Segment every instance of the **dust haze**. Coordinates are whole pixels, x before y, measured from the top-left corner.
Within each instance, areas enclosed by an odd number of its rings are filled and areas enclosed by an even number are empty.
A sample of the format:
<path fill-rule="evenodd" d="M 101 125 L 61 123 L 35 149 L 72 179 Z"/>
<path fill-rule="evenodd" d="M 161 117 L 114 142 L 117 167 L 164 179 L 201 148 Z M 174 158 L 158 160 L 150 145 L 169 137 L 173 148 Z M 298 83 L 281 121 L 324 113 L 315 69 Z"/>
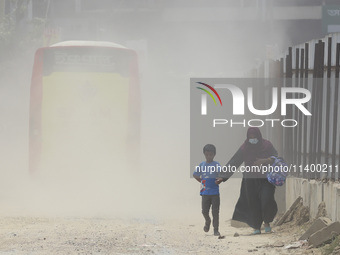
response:
<path fill-rule="evenodd" d="M 143 20 L 133 20 L 128 24 L 115 24 L 116 31 L 109 30 L 110 24 L 104 24 L 100 34 L 93 37 L 75 34 L 62 39 L 69 40 L 97 40 L 112 41 L 126 46 L 129 39 L 145 39 L 143 33 L 149 34 L 147 61 L 143 59 L 140 84 L 141 88 L 141 154 L 140 161 L 128 163 L 134 167 L 127 169 L 125 160 L 115 160 L 114 167 L 108 166 L 93 154 L 89 165 L 87 158 L 74 162 L 70 159 L 65 159 L 52 169 L 43 169 L 32 177 L 28 170 L 28 143 L 29 93 L 33 60 L 35 49 L 28 48 L 24 55 L 15 55 L 8 61 L 1 63 L 0 88 L 0 153 L 1 157 L 0 202 L 2 215 L 38 216 L 127 217 L 151 219 L 162 218 L 201 218 L 200 210 L 199 184 L 190 177 L 189 160 L 189 100 L 189 79 L 193 77 L 249 77 L 252 68 L 265 58 L 265 45 L 270 44 L 277 44 L 279 49 L 283 49 L 292 41 L 287 34 L 287 28 L 278 26 L 270 30 L 267 23 L 256 22 L 252 24 L 239 22 L 231 22 L 215 27 L 208 22 L 202 25 L 192 23 L 168 22 L 166 27 L 161 27 L 157 24 L 149 24 L 143 27 Z M 235 204 L 239 194 L 240 179 L 236 178 L 221 185 L 221 219 L 230 219 Z M 227 155 L 217 154 L 215 159 L 224 165 L 244 140 L 246 133 L 242 131 L 236 135 L 227 132 L 222 138 L 228 151 Z M 134 24 L 139 27 L 138 32 L 129 30 Z M 64 163 L 69 167 L 59 167 Z"/>

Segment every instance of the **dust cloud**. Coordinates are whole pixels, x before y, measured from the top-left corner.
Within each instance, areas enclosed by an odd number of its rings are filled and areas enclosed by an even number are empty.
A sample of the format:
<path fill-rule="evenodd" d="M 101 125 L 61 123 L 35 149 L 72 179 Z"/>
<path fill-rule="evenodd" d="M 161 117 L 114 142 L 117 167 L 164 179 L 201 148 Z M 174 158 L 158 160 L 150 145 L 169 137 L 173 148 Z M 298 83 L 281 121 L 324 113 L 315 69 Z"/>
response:
<path fill-rule="evenodd" d="M 143 30 L 148 35 L 149 43 L 148 61 L 141 78 L 141 153 L 139 162 L 129 162 L 130 168 L 126 167 L 126 162 L 117 160 L 109 166 L 98 158 L 94 157 L 89 165 L 86 157 L 83 162 L 63 159 L 50 169 L 43 169 L 38 173 L 30 175 L 28 169 L 28 146 L 29 92 L 34 51 L 30 50 L 24 55 L 13 56 L 11 60 L 1 63 L 0 88 L 0 153 L 1 157 L 0 186 L 0 215 L 38 216 L 131 217 L 148 219 L 165 218 L 201 218 L 200 210 L 199 184 L 190 177 L 189 160 L 189 128 L 190 122 L 189 101 L 189 78 L 194 77 L 245 77 L 265 54 L 265 45 L 277 42 L 283 48 L 288 40 L 285 29 L 277 29 L 268 35 L 268 27 L 260 22 L 252 24 L 229 23 L 215 27 L 208 22 L 204 25 L 188 23 L 168 23 L 166 27 L 159 27 L 156 23 L 146 28 L 139 20 L 140 31 L 134 35 L 130 34 L 127 28 L 138 22 L 134 19 L 126 28 L 121 23 L 118 35 L 107 29 L 94 39 L 89 35 L 84 39 L 112 41 L 125 45 L 125 40 L 137 37 L 143 38 Z M 236 178 L 221 185 L 221 219 L 230 219 L 237 198 L 239 194 L 240 179 Z M 244 135 L 236 136 L 228 132 L 223 139 L 228 150 L 227 155 L 217 154 L 215 159 L 222 164 L 226 163 L 244 140 Z M 76 35 L 67 39 L 83 39 Z M 72 150 L 82 150 L 81 146 Z"/>
<path fill-rule="evenodd" d="M 140 156 L 139 162 L 125 162 L 113 155 L 114 162 L 103 162 L 100 155 L 92 155 L 91 159 L 72 158 L 65 156 L 54 161 L 54 165 L 45 168 L 34 174 L 29 174 L 28 163 L 28 156 L 29 90 L 34 52 L 30 52 L 25 59 L 16 57 L 2 69 L 1 92 L 1 114 L 2 118 L 0 134 L 1 140 L 0 152 L 2 160 L 0 186 L 1 215 L 9 216 L 84 217 L 121 217 L 149 219 L 170 218 L 184 218 L 201 217 L 200 210 L 199 184 L 190 177 L 189 162 L 189 78 L 173 80 L 164 80 L 159 84 L 156 80 L 148 84 L 142 83 L 142 106 Z M 69 152 L 73 150 L 82 150 L 86 142 L 78 146 L 66 144 L 64 148 Z M 169 94 L 167 90 L 175 92 Z M 105 152 L 105 147 L 100 149 Z M 223 163 L 222 155 L 219 155 Z"/>

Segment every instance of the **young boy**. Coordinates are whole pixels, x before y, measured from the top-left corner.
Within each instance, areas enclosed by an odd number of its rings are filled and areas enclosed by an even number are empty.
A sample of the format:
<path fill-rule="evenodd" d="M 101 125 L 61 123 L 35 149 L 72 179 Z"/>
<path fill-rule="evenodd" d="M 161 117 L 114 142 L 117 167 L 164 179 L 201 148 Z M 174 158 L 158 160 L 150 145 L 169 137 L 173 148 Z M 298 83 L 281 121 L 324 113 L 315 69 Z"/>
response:
<path fill-rule="evenodd" d="M 216 154 L 216 150 L 215 146 L 211 144 L 206 144 L 203 149 L 203 154 L 205 155 L 206 161 L 203 161 L 195 171 L 193 174 L 193 176 L 197 181 L 201 183 L 201 187 L 200 194 L 202 197 L 202 213 L 205 219 L 204 231 L 208 232 L 210 228 L 211 220 L 209 216 L 210 207 L 212 206 L 212 210 L 214 233 L 215 236 L 220 236 L 219 229 L 219 211 L 220 203 L 219 186 L 215 182 L 216 178 L 218 178 L 218 172 L 217 167 L 221 165 L 213 160 Z"/>

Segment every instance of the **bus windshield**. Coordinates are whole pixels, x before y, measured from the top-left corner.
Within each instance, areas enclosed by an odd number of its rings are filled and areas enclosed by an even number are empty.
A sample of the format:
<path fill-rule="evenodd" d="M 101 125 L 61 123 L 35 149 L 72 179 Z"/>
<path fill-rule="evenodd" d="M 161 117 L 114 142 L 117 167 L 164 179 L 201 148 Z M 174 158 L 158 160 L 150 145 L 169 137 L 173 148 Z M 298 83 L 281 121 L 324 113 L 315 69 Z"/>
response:
<path fill-rule="evenodd" d="M 136 80 L 137 73 L 134 69 L 136 58 L 134 52 L 130 50 L 106 47 L 53 47 L 45 48 L 37 53 L 35 64 L 31 90 L 30 135 L 30 168 L 32 172 L 39 168 L 45 171 L 53 171 L 63 169 L 71 170 L 98 167 L 98 162 L 106 169 L 112 168 L 118 160 L 127 161 L 128 142 L 134 134 L 137 117 L 136 110 L 138 110 L 137 101 L 132 99 L 137 89 Z"/>

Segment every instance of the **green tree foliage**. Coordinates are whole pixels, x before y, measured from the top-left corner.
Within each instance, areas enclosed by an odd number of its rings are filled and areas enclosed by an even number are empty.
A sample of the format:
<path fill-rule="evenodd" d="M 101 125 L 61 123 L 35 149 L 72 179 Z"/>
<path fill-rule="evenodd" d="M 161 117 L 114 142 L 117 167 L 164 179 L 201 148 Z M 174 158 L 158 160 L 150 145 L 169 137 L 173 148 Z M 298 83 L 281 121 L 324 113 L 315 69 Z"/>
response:
<path fill-rule="evenodd" d="M 6 60 L 5 59 L 15 53 L 35 47 L 41 46 L 42 42 L 42 36 L 44 31 L 46 20 L 42 18 L 34 18 L 30 21 L 27 20 L 26 16 L 28 5 L 31 0 L 10 0 L 10 11 L 5 14 L 3 10 L 0 8 L 0 24 L 0 61 Z"/>

